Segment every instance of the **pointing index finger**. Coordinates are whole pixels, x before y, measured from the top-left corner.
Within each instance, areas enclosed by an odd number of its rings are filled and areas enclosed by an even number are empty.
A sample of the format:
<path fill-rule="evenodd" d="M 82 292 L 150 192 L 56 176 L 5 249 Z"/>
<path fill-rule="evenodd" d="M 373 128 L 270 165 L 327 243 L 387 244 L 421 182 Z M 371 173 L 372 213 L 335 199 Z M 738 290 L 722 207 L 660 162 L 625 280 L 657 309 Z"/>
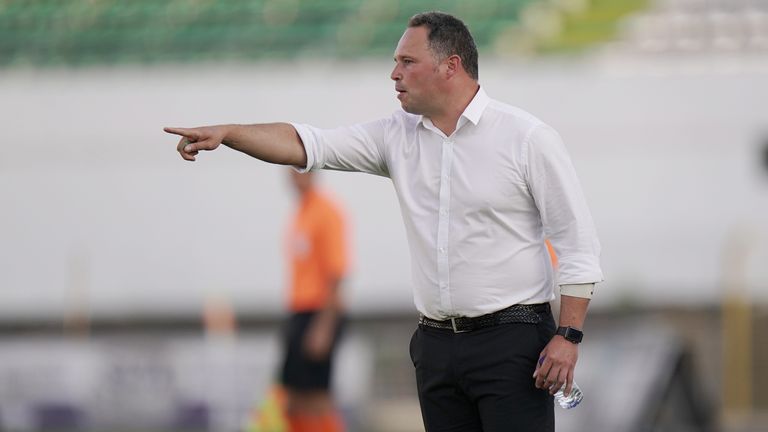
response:
<path fill-rule="evenodd" d="M 182 136 L 191 136 L 191 132 L 189 129 L 173 127 L 164 127 L 163 130 L 167 133 L 174 134 Z"/>

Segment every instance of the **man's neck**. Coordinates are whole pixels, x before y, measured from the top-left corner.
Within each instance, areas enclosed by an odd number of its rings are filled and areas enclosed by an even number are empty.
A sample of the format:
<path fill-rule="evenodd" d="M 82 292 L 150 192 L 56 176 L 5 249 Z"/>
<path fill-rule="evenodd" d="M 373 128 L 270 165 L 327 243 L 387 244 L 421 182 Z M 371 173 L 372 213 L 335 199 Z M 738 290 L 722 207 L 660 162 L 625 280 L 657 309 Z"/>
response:
<path fill-rule="evenodd" d="M 435 115 L 428 116 L 432 123 L 447 136 L 451 136 L 454 132 L 457 126 L 458 120 L 476 95 L 479 89 L 479 84 L 472 80 L 470 85 L 462 85 L 456 92 L 454 97 L 449 100 L 442 112 Z"/>

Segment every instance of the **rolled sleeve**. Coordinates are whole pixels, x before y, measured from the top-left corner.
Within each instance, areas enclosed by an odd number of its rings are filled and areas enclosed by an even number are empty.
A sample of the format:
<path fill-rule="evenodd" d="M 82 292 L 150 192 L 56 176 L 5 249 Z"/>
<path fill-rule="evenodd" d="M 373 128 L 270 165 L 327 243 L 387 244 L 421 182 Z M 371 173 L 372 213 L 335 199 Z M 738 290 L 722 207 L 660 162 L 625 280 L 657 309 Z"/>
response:
<path fill-rule="evenodd" d="M 575 297 L 590 299 L 593 297 L 595 284 L 593 283 L 589 283 L 585 284 L 569 284 L 560 286 L 560 294 L 568 296 Z"/>
<path fill-rule="evenodd" d="M 296 123 L 289 123 L 293 126 L 300 138 L 304 147 L 307 158 L 306 165 L 305 167 L 294 167 L 298 172 L 303 173 L 311 171 L 314 165 L 316 160 L 315 156 L 316 152 L 316 141 L 310 131 L 309 128 L 304 125 Z"/>
<path fill-rule="evenodd" d="M 387 119 L 332 129 L 323 129 L 304 124 L 291 123 L 300 137 L 307 155 L 307 166 L 298 170 L 304 172 L 317 169 L 324 169 L 363 172 L 383 176 L 389 176 L 385 154 L 385 136 Z"/>
<path fill-rule="evenodd" d="M 600 245 L 596 234 L 595 227 L 574 168 L 560 136 L 549 126 L 541 124 L 534 127 L 528 138 L 524 159 L 527 163 L 527 174 L 528 184 L 541 217 L 544 234 L 550 241 L 558 257 L 558 285 L 581 284 L 601 282 L 603 277 L 599 259 L 600 253 Z"/>

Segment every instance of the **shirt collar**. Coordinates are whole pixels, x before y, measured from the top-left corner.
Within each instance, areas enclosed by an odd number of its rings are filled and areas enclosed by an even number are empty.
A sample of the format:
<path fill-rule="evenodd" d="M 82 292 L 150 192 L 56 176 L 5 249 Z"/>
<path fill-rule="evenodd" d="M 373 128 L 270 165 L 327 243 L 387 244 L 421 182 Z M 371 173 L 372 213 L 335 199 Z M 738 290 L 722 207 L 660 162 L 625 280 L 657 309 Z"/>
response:
<path fill-rule="evenodd" d="M 460 117 L 457 126 L 461 126 L 463 124 L 462 117 L 476 125 L 479 121 L 485 109 L 490 102 L 490 98 L 481 86 L 480 86 L 477 92 Z M 419 123 L 426 125 L 432 126 L 432 121 L 420 114 L 419 119 Z"/>
<path fill-rule="evenodd" d="M 464 117 L 475 125 L 479 122 L 480 118 L 490 101 L 490 99 L 482 87 L 480 87 L 472 100 L 462 113 L 462 117 Z"/>

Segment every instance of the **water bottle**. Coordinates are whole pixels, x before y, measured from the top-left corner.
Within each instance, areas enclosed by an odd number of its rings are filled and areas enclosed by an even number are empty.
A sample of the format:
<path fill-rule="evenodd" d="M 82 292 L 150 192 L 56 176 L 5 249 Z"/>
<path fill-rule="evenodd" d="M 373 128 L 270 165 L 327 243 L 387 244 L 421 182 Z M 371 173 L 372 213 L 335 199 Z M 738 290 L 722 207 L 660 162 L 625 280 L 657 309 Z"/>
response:
<path fill-rule="evenodd" d="M 564 384 L 554 395 L 555 400 L 559 405 L 561 407 L 565 409 L 570 409 L 576 407 L 581 402 L 583 398 L 583 393 L 575 382 L 571 384 L 573 385 L 571 391 L 568 395 L 564 394 L 565 388 Z"/>

